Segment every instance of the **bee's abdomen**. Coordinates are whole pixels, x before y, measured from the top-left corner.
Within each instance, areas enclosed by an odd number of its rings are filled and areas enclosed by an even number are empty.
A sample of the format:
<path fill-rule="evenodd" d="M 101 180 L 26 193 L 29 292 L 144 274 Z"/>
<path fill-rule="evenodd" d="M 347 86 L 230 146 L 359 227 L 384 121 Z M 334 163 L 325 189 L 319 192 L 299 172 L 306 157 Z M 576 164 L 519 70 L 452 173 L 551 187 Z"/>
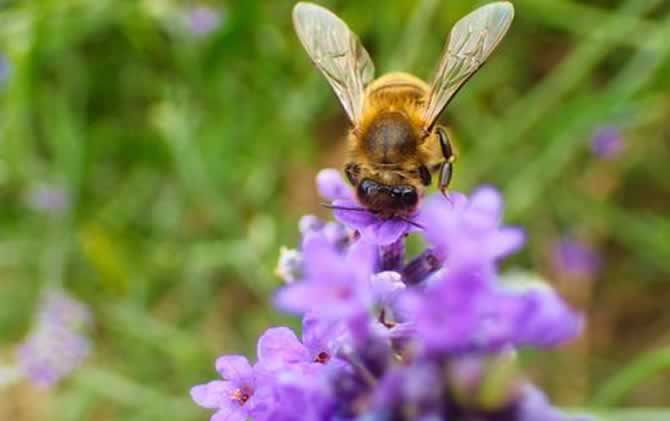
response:
<path fill-rule="evenodd" d="M 363 139 L 363 145 L 371 161 L 377 164 L 387 165 L 400 163 L 403 159 L 414 154 L 416 150 L 418 140 L 414 129 L 406 117 L 401 112 L 390 112 L 380 113 L 368 127 Z"/>

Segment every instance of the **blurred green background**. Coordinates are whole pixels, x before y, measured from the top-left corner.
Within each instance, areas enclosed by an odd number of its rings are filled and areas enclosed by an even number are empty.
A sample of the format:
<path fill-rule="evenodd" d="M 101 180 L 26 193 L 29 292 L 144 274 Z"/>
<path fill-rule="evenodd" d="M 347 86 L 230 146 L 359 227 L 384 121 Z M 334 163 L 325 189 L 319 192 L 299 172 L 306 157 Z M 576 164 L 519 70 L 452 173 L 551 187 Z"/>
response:
<path fill-rule="evenodd" d="M 295 246 L 299 216 L 308 213 L 323 215 L 312 181 L 319 168 L 342 165 L 347 120 L 329 87 L 312 66 L 292 31 L 290 13 L 293 2 L 255 0 L 197 3 L 162 0 L 19 0 L 0 2 L 0 363 L 11 364 L 14 346 L 29 332 L 38 295 L 44 287 L 61 285 L 93 308 L 95 351 L 80 371 L 53 390 L 43 391 L 22 383 L 0 389 L 0 420 L 197 420 L 209 417 L 187 397 L 190 386 L 214 378 L 213 359 L 221 353 L 254 353 L 255 338 L 268 326 L 296 321 L 272 310 L 268 300 L 280 281 L 272 274 L 280 245 Z M 453 188 L 467 193 L 483 182 L 501 187 L 507 200 L 507 220 L 527 227 L 530 244 L 505 267 L 531 268 L 551 280 L 572 304 L 586 313 L 590 322 L 583 338 L 558 352 L 527 355 L 528 372 L 559 404 L 575 407 L 660 407 L 670 404 L 670 108 L 670 2 L 662 0 L 514 0 L 518 14 L 510 32 L 488 64 L 457 97 L 442 118 L 452 129 L 459 154 Z M 319 1 L 339 14 L 361 37 L 381 72 L 406 69 L 429 81 L 451 24 L 482 2 L 463 0 L 342 1 Z M 602 268 L 592 276 L 571 276 L 552 263 L 553 248 L 557 240 L 570 237 L 589 245 L 602 257 Z M 592 139 L 603 127 L 616 134 L 623 150 L 606 158 L 592 151 Z"/>

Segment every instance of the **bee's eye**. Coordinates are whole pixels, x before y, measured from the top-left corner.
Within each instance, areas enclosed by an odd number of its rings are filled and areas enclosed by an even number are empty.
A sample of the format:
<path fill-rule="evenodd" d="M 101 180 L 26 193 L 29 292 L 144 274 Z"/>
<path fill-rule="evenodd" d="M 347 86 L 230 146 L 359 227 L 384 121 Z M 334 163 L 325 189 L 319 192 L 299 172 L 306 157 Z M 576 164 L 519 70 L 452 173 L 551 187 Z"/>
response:
<path fill-rule="evenodd" d="M 403 207 L 407 208 L 411 208 L 415 206 L 418 202 L 418 196 L 417 192 L 415 188 L 411 186 L 397 186 L 390 189 L 391 196 L 397 200 L 401 203 Z"/>
<path fill-rule="evenodd" d="M 421 165 L 418 170 L 419 175 L 423 184 L 423 185 L 428 186 L 432 183 L 432 179 L 431 174 L 427 167 L 423 165 Z"/>
<path fill-rule="evenodd" d="M 401 197 L 401 200 L 404 206 L 408 208 L 412 208 L 416 206 L 418 202 L 418 194 L 414 188 L 408 188 L 403 190 Z"/>

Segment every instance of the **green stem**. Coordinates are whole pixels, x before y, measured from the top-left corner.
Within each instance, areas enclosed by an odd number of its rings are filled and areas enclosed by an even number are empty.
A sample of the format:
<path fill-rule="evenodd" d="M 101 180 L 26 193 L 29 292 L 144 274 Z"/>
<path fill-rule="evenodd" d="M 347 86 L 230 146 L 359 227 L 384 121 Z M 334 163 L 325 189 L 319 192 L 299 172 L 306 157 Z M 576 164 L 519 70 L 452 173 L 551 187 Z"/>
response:
<path fill-rule="evenodd" d="M 665 370 L 670 369 L 670 347 L 651 352 L 643 355 L 621 370 L 603 385 L 591 404 L 597 407 L 603 407 L 612 406 L 618 403 L 637 386 L 649 378 Z"/>

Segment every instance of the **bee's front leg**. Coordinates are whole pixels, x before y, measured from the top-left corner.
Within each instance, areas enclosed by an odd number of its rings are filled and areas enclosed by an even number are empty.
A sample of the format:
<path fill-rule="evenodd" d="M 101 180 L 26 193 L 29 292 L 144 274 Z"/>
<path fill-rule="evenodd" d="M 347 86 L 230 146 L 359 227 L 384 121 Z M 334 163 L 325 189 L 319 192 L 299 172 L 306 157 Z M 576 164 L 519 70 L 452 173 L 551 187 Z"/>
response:
<path fill-rule="evenodd" d="M 435 130 L 439 139 L 440 144 L 444 160 L 441 164 L 439 178 L 439 184 L 438 186 L 441 192 L 445 195 L 452 178 L 453 172 L 453 163 L 455 160 L 452 147 L 446 131 L 443 126 L 437 126 Z"/>

